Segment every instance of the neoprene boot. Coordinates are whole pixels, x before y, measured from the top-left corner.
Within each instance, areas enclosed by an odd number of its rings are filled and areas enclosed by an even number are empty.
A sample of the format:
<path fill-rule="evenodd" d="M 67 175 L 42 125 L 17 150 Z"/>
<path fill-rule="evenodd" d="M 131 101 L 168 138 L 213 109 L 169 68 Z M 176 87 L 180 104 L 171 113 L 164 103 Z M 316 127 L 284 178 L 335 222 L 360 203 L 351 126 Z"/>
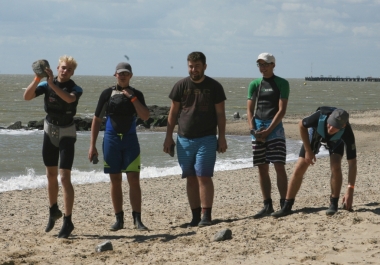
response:
<path fill-rule="evenodd" d="M 46 227 L 45 232 L 50 232 L 53 228 L 55 224 L 56 220 L 57 220 L 62 217 L 62 212 L 60 211 L 58 206 L 56 202 L 52 207 L 49 208 L 49 218 L 48 223 Z"/>
<path fill-rule="evenodd" d="M 272 199 L 270 198 L 263 201 L 264 205 L 264 206 L 257 214 L 252 217 L 255 219 L 261 218 L 267 216 L 274 212 L 273 206 L 272 203 Z"/>
<path fill-rule="evenodd" d="M 188 227 L 194 227 L 198 226 L 198 225 L 201 220 L 201 216 L 202 208 L 200 207 L 198 208 L 196 208 L 191 210 L 192 212 L 192 219 L 190 223 L 189 222 Z"/>
<path fill-rule="evenodd" d="M 198 228 L 199 227 L 209 226 L 212 225 L 212 221 L 211 214 L 212 208 L 202 208 L 202 216 L 201 220 L 198 224 Z"/>
<path fill-rule="evenodd" d="M 74 230 L 74 226 L 71 220 L 71 215 L 69 216 L 64 216 L 63 220 L 63 224 L 61 229 L 58 235 L 58 238 L 68 238 L 73 230 Z"/>
<path fill-rule="evenodd" d="M 280 210 L 271 214 L 271 216 L 276 217 L 276 218 L 286 216 L 291 214 L 292 213 L 291 209 L 293 205 L 295 200 L 293 199 L 288 199 L 290 200 L 285 200 L 284 205 Z"/>
<path fill-rule="evenodd" d="M 339 198 L 336 198 L 330 197 L 330 203 L 329 207 L 326 211 L 326 215 L 329 215 L 330 216 L 335 214 L 338 210 L 338 204 Z"/>
<path fill-rule="evenodd" d="M 122 211 L 120 212 L 116 214 L 115 213 L 116 221 L 110 228 L 111 231 L 116 231 L 124 228 L 124 212 Z"/>
<path fill-rule="evenodd" d="M 149 229 L 142 223 L 141 218 L 141 213 L 140 213 L 133 211 L 132 213 L 133 219 L 133 223 L 135 228 L 140 231 L 145 231 Z"/>
<path fill-rule="evenodd" d="M 280 209 L 282 209 L 283 208 L 285 203 L 285 199 L 280 199 Z"/>

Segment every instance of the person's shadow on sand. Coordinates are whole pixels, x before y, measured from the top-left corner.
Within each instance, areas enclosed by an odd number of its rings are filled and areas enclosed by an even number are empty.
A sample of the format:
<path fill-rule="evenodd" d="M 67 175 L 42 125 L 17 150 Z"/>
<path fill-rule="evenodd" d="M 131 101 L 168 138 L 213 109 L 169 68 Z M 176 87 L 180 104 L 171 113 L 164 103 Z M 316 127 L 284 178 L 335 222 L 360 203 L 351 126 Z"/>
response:
<path fill-rule="evenodd" d="M 176 235 L 164 234 L 146 234 L 142 235 L 142 234 L 130 236 L 112 235 L 83 235 L 84 237 L 96 239 L 96 240 L 101 239 L 109 240 L 122 239 L 134 239 L 133 242 L 143 242 L 147 240 L 161 238 L 162 243 L 163 242 L 168 242 L 172 240 L 180 237 L 191 236 L 197 233 L 193 231 L 189 231 L 189 232 Z M 151 229 L 150 232 L 152 232 Z"/>
<path fill-rule="evenodd" d="M 371 208 L 361 207 L 355 212 L 371 212 L 375 214 L 380 215 L 380 207 L 376 208 Z M 364 204 L 364 206 L 370 207 L 379 206 L 380 204 L 380 203 L 376 202 L 370 202 L 372 203 Z"/>

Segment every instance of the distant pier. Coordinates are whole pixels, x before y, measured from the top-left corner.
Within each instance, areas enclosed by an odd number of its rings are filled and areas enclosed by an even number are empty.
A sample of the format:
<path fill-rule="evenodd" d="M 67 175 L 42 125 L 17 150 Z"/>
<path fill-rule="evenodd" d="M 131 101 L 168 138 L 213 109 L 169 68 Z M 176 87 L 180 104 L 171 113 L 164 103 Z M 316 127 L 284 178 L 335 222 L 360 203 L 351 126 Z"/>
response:
<path fill-rule="evenodd" d="M 319 77 L 305 77 L 305 81 L 337 81 L 356 82 L 380 82 L 380 78 L 366 77 L 365 78 L 359 77 L 331 77 L 333 76 L 325 77 L 321 76 Z"/>

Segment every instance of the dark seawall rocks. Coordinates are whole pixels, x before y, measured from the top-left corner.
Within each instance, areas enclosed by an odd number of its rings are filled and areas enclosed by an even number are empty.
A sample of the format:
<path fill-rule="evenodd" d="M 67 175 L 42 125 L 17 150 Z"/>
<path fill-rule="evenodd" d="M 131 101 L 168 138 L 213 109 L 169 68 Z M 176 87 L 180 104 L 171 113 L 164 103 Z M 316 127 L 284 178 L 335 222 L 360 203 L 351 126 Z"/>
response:
<path fill-rule="evenodd" d="M 141 120 L 138 116 L 136 122 L 137 126 L 141 126 L 145 128 L 158 127 L 163 127 L 167 125 L 167 120 L 170 108 L 171 107 L 162 107 L 154 105 L 148 107 L 150 114 L 150 118 L 146 121 Z M 5 128 L 0 126 L 0 129 L 23 129 L 30 130 L 35 129 L 42 130 L 44 123 L 44 118 L 40 119 L 42 120 L 36 121 L 29 121 L 27 125 L 22 125 L 21 121 L 17 121 L 11 125 Z M 74 117 L 74 122 L 76 126 L 77 131 L 91 131 L 92 118 L 80 118 L 82 117 Z M 105 127 L 105 120 L 104 118 L 101 127 L 101 132 Z"/>

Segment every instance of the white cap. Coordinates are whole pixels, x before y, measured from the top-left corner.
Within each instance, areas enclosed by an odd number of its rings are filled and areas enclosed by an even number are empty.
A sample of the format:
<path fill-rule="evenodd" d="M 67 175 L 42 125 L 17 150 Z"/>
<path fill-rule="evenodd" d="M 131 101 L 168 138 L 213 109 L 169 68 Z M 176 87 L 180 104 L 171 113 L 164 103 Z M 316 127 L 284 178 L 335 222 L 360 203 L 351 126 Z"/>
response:
<path fill-rule="evenodd" d="M 259 60 L 263 60 L 267 63 L 275 63 L 275 58 L 272 54 L 268 53 L 262 53 L 258 56 L 257 63 Z"/>

